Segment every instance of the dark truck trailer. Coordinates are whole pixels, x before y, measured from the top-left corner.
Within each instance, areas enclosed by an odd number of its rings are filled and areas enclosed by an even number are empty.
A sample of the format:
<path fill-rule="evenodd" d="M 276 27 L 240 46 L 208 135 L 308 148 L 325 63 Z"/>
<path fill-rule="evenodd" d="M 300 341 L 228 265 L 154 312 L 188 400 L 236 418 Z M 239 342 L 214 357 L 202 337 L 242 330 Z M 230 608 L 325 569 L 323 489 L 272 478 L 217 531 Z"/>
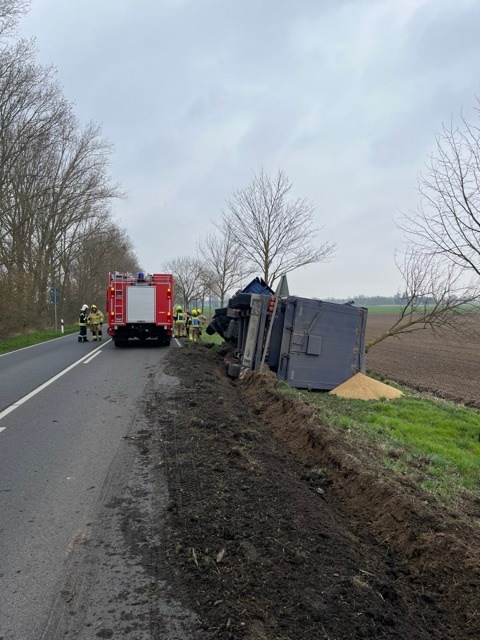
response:
<path fill-rule="evenodd" d="M 273 330 L 276 328 L 275 338 L 271 341 L 267 362 L 272 369 L 276 370 L 277 378 L 296 388 L 326 390 L 331 390 L 359 372 L 365 373 L 365 335 L 367 315 L 367 309 L 363 308 L 296 297 L 289 297 L 281 304 L 280 312 L 275 318 Z"/>
<path fill-rule="evenodd" d="M 260 368 L 263 361 L 282 380 L 293 387 L 316 390 L 331 390 L 359 372 L 365 373 L 365 338 L 367 309 L 346 304 L 338 304 L 294 296 L 274 297 L 271 289 L 267 287 L 263 293 L 238 292 L 229 301 L 228 307 L 217 311 L 207 332 L 218 332 L 232 347 L 236 361 L 228 365 L 228 374 L 233 377 L 242 376 L 246 371 Z"/>

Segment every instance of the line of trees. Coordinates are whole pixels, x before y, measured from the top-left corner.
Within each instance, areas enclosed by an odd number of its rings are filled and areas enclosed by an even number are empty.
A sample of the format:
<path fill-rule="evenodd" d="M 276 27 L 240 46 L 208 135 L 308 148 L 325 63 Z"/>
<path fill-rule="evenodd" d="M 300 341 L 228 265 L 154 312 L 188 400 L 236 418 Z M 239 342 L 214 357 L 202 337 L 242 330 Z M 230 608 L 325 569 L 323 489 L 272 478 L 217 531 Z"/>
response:
<path fill-rule="evenodd" d="M 110 207 L 113 200 L 122 196 L 118 186 L 112 183 L 108 175 L 108 166 L 112 148 L 102 137 L 100 127 L 93 123 L 81 126 L 56 81 L 54 69 L 36 64 L 34 42 L 13 38 L 13 30 L 28 5 L 21 0 L 0 0 L 0 308 L 12 308 L 12 313 L 2 313 L 0 319 L 0 336 L 51 325 L 52 309 L 49 300 L 50 286 L 59 287 L 59 313 L 67 319 L 75 320 L 80 305 L 103 296 L 105 272 L 112 263 L 126 270 L 136 270 L 137 262 L 132 245 L 125 231 L 118 226 L 111 216 Z"/>

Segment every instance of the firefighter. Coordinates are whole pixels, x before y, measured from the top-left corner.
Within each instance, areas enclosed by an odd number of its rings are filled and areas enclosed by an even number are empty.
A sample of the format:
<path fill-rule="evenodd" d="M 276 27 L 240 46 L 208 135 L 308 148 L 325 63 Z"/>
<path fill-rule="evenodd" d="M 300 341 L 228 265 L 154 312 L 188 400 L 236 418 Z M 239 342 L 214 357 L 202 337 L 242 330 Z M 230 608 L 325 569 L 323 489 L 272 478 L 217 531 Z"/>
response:
<path fill-rule="evenodd" d="M 199 307 L 196 311 L 197 313 L 197 317 L 200 321 L 200 325 L 202 329 L 206 323 L 207 319 L 205 315 L 203 314 L 201 309 Z"/>
<path fill-rule="evenodd" d="M 175 314 L 174 315 L 174 337 L 184 337 L 187 335 L 186 328 L 186 317 L 181 306 L 182 305 L 177 305 Z"/>
<path fill-rule="evenodd" d="M 197 316 L 197 312 L 195 308 L 191 312 L 191 321 L 189 327 L 189 334 L 188 336 L 190 341 L 197 342 L 199 337 L 201 333 L 201 326 L 200 321 Z"/>
<path fill-rule="evenodd" d="M 188 337 L 190 329 L 191 321 L 192 315 L 191 317 L 191 313 L 187 308 L 186 313 L 186 334 Z"/>
<path fill-rule="evenodd" d="M 102 326 L 104 319 L 103 313 L 93 304 L 90 308 L 90 312 L 87 319 L 88 324 L 93 337 L 92 339 L 95 341 L 97 340 L 101 340 L 102 332 Z"/>
<path fill-rule="evenodd" d="M 88 342 L 87 333 L 87 323 L 88 309 L 89 309 L 88 305 L 84 304 L 80 310 L 79 319 L 79 327 L 78 342 Z"/>

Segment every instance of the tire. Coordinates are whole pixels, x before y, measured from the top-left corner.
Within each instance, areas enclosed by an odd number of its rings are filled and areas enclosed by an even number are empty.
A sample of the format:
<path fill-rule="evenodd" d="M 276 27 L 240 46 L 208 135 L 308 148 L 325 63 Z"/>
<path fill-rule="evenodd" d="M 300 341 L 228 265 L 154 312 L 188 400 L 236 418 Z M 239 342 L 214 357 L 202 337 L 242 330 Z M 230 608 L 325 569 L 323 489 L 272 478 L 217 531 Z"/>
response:
<path fill-rule="evenodd" d="M 234 378 L 238 378 L 240 375 L 242 368 L 240 364 L 236 364 L 232 363 L 228 365 L 228 368 L 227 373 L 229 377 Z"/>
<path fill-rule="evenodd" d="M 229 323 L 224 337 L 229 340 L 231 340 L 235 338 L 238 338 L 238 326 L 237 321 L 232 319 Z"/>
<path fill-rule="evenodd" d="M 212 323 L 210 323 L 206 328 L 206 333 L 209 335 L 213 335 L 218 332 L 216 330 L 212 325 Z"/>

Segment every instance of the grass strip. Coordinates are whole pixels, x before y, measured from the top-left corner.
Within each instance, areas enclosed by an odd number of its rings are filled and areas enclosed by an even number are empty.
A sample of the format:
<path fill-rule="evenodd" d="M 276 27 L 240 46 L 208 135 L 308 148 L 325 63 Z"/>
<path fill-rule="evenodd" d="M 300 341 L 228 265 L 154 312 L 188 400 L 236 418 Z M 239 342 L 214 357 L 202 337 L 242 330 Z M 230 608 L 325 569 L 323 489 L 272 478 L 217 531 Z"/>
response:
<path fill-rule="evenodd" d="M 0 354 L 2 354 L 44 342 L 62 336 L 60 329 L 48 329 L 43 331 L 31 333 L 6 339 L 0 342 Z M 64 327 L 64 335 L 78 332 L 78 326 L 72 326 L 70 327 Z"/>
<path fill-rule="evenodd" d="M 282 391 L 306 400 L 317 409 L 319 419 L 329 427 L 344 430 L 349 441 L 360 446 L 373 445 L 380 453 L 377 459 L 384 468 L 413 479 L 426 490 L 445 501 L 455 504 L 462 494 L 472 497 L 478 496 L 480 488 L 480 411 L 462 406 L 423 396 L 402 387 L 404 397 L 393 400 L 361 400 L 340 398 L 327 393 L 300 391 L 281 384 Z"/>

